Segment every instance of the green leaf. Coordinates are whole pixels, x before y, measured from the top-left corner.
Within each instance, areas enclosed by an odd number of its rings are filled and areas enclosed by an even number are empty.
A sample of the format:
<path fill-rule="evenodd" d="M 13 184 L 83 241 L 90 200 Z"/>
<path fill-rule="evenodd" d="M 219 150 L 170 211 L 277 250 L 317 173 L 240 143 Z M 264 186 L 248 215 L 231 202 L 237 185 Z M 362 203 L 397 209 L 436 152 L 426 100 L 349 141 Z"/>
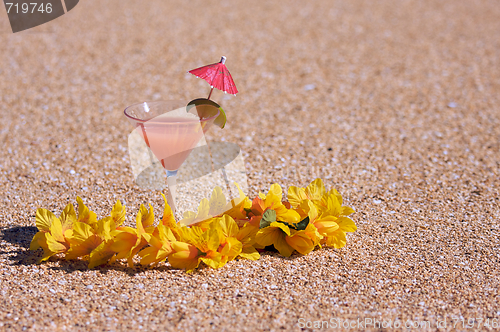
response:
<path fill-rule="evenodd" d="M 295 224 L 297 230 L 305 230 L 307 227 L 310 221 L 308 215 L 307 217 L 298 223 Z"/>
<path fill-rule="evenodd" d="M 276 221 L 276 211 L 269 209 L 265 211 L 260 221 L 260 229 L 270 226 L 271 223 Z"/>

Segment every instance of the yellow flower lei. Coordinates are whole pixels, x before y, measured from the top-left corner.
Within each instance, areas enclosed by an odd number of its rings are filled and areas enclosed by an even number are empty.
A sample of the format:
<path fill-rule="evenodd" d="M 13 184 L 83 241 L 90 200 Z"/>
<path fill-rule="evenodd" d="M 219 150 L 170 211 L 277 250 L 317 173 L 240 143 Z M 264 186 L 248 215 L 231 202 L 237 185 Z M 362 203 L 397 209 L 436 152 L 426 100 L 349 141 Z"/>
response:
<path fill-rule="evenodd" d="M 255 260 L 260 258 L 259 250 L 273 246 L 281 255 L 288 257 L 295 251 L 303 255 L 323 246 L 343 247 L 346 243 L 346 233 L 356 231 L 356 224 L 348 217 L 355 210 L 343 204 L 342 196 L 334 189 L 327 192 L 321 179 L 317 179 L 305 188 L 290 187 L 288 191 L 288 202 L 282 200 L 282 188 L 277 184 L 272 185 L 267 195 L 261 193 L 252 201 L 240 190 L 240 197 L 227 202 L 220 188 L 216 186 L 210 198 L 202 200 L 197 212 L 186 212 L 183 219 L 177 222 L 163 194 L 165 205 L 163 216 L 156 226 L 152 205 L 141 205 L 136 218 L 136 228 L 123 226 L 127 209 L 118 200 L 109 216 L 97 220 L 96 214 L 87 208 L 81 198 L 77 197 L 78 215 L 70 202 L 58 218 L 50 211 L 40 208 L 36 211 L 36 225 L 39 231 L 33 238 L 30 246 L 31 250 L 43 249 L 42 262 L 57 254 L 64 254 L 67 260 L 82 258 L 89 261 L 89 268 L 127 258 L 129 267 L 134 266 L 133 257 L 139 255 L 141 265 L 156 265 L 167 259 L 171 266 L 191 272 L 203 263 L 213 268 L 219 268 L 235 258 Z"/>

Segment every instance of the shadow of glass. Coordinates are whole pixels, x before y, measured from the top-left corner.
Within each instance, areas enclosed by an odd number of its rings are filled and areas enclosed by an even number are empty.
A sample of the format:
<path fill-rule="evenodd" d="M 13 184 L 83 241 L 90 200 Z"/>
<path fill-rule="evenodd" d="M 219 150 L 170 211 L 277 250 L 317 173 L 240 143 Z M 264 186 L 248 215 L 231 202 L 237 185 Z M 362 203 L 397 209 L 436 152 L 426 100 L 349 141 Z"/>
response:
<path fill-rule="evenodd" d="M 240 153 L 240 148 L 236 143 L 222 142 L 212 142 L 208 145 L 194 148 L 180 169 L 178 174 L 177 183 L 184 183 L 205 176 L 225 167 L 238 157 Z M 144 188 L 160 190 L 166 187 L 165 178 L 165 172 L 159 161 L 154 159 L 149 164 L 149 166 L 144 168 L 136 177 L 136 182 L 140 187 Z"/>

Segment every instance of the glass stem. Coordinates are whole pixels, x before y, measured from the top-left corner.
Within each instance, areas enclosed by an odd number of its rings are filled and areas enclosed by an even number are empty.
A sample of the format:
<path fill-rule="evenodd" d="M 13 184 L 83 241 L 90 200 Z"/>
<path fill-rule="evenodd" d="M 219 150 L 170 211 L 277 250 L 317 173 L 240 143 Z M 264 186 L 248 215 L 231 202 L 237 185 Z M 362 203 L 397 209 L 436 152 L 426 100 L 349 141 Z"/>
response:
<path fill-rule="evenodd" d="M 176 198 L 176 187 L 177 171 L 172 171 L 166 170 L 168 188 L 167 201 L 172 210 L 172 211 L 175 215 L 176 210 L 176 206 L 175 202 Z"/>

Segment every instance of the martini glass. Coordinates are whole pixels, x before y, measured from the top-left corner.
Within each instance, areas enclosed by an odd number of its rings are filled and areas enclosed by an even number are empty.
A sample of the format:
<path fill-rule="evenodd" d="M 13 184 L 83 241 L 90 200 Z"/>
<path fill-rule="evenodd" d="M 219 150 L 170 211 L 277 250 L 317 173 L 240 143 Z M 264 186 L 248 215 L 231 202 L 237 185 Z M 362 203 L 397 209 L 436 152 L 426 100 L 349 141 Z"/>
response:
<path fill-rule="evenodd" d="M 155 156 L 161 163 L 166 172 L 168 189 L 167 199 L 171 208 L 175 213 L 176 183 L 178 170 L 212 125 L 214 121 L 219 115 L 219 110 L 216 106 L 204 105 L 200 107 L 193 105 L 187 105 L 181 101 L 155 101 L 151 102 L 144 102 L 132 105 L 125 109 L 124 114 L 134 125 L 137 131 Z"/>

